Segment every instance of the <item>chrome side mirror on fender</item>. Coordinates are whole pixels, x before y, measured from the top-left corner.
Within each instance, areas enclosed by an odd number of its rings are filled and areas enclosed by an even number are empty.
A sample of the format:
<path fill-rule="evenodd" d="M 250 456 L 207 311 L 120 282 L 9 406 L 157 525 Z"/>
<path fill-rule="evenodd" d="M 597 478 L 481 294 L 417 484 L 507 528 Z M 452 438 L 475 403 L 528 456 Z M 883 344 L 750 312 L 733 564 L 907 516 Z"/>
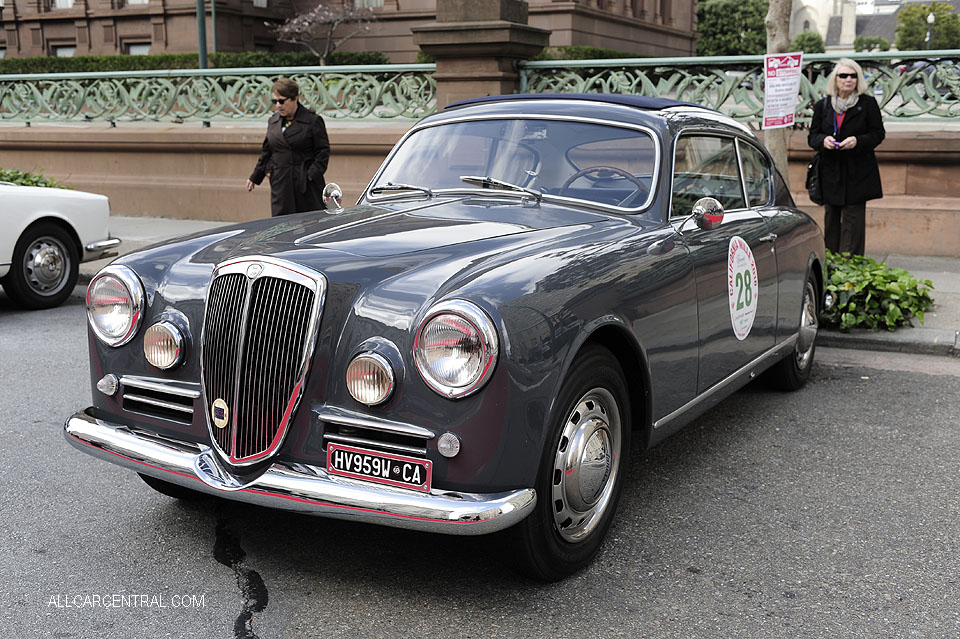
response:
<path fill-rule="evenodd" d="M 324 205 L 327 210 L 333 209 L 334 212 L 338 212 L 342 211 L 342 189 L 335 183 L 329 183 L 323 188 L 322 197 Z"/>

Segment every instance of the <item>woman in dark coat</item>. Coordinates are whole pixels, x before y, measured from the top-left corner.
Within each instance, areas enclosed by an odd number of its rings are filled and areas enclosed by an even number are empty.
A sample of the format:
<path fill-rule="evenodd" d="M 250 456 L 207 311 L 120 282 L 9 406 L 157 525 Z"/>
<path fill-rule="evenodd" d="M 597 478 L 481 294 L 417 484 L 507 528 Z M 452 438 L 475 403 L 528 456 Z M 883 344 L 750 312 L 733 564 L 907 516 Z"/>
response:
<path fill-rule="evenodd" d="M 880 109 L 875 99 L 865 93 L 867 89 L 862 69 L 858 63 L 849 59 L 840 59 L 827 79 L 826 97 L 816 103 L 807 143 L 821 155 L 820 174 L 825 211 L 825 245 L 832 251 L 863 255 L 865 244 L 865 201 L 883 197 L 878 166 L 874 150 L 883 140 L 885 135 Z"/>
<path fill-rule="evenodd" d="M 294 80 L 282 78 L 275 82 L 272 88 L 272 101 L 276 112 L 268 120 L 267 132 L 256 167 L 247 181 L 247 190 L 252 191 L 269 173 L 271 190 L 271 211 L 274 216 L 323 209 L 322 192 L 325 185 L 324 176 L 330 153 L 330 147 L 324 123 L 321 117 L 299 103 L 299 88 Z"/>

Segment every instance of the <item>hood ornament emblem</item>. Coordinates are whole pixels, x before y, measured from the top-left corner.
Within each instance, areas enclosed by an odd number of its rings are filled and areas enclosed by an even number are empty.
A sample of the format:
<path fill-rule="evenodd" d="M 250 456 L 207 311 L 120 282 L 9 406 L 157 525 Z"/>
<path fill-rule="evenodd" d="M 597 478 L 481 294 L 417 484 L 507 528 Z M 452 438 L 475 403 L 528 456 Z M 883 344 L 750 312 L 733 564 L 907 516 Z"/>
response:
<path fill-rule="evenodd" d="M 255 279 L 263 272 L 263 268 L 262 264 L 257 263 L 253 263 L 248 266 L 246 270 L 246 274 L 249 279 Z"/>
<path fill-rule="evenodd" d="M 229 421 L 229 410 L 225 401 L 218 397 L 213 403 L 211 410 L 211 414 L 214 425 L 221 430 L 226 427 Z"/>

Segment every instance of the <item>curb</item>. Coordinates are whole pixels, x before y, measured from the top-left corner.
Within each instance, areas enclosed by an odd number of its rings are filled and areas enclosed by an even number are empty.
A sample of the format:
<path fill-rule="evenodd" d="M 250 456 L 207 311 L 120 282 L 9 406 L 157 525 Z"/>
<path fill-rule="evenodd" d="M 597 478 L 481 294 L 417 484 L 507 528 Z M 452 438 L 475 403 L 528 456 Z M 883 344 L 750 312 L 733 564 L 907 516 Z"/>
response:
<path fill-rule="evenodd" d="M 817 345 L 826 347 L 920 354 L 960 357 L 960 331 L 941 329 L 903 327 L 895 331 L 872 331 L 864 329 L 854 329 L 846 333 L 835 330 L 822 329 L 818 332 Z"/>

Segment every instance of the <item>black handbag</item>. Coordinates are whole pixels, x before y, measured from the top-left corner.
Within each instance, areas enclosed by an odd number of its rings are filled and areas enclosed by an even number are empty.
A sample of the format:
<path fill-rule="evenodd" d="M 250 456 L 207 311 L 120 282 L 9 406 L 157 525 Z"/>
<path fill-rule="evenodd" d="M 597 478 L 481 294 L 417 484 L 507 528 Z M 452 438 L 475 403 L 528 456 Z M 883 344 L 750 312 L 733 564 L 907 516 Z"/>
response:
<path fill-rule="evenodd" d="M 816 204 L 823 204 L 823 200 L 822 185 L 820 173 L 821 155 L 817 153 L 807 167 L 806 186 L 810 199 Z"/>

